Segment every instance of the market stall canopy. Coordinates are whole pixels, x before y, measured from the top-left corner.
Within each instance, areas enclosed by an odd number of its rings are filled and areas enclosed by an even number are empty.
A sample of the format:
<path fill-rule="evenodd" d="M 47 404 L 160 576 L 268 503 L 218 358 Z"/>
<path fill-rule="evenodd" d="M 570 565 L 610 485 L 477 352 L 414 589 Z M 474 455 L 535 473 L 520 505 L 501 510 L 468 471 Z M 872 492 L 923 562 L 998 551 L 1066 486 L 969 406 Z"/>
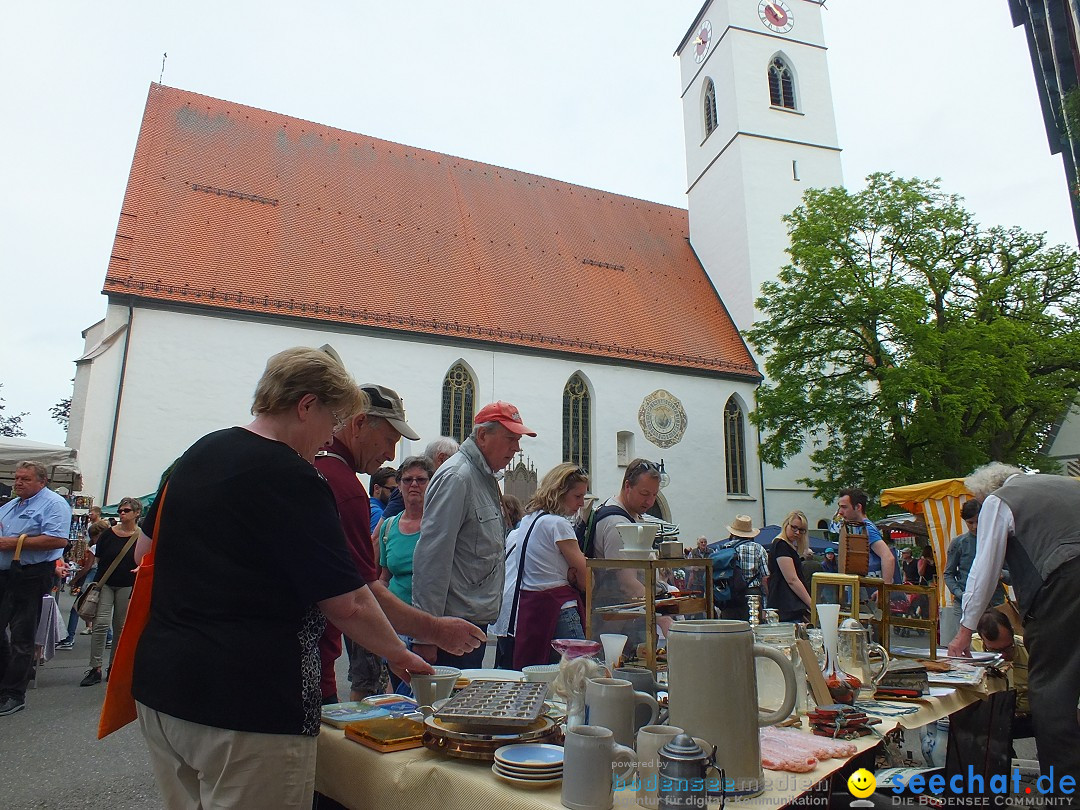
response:
<path fill-rule="evenodd" d="M 60 483 L 70 486 L 81 474 L 77 458 L 77 451 L 66 446 L 46 444 L 22 438 L 11 438 L 5 437 L 0 440 L 0 479 L 7 481 L 13 480 L 16 465 L 23 461 L 34 461 L 42 464 L 47 468 L 52 485 Z"/>
<path fill-rule="evenodd" d="M 948 547 L 952 539 L 967 530 L 960 514 L 962 504 L 972 497 L 965 487 L 963 478 L 951 478 L 892 488 L 882 491 L 880 501 L 883 506 L 900 505 L 914 515 L 921 515 L 927 531 L 938 571 L 943 571 Z M 939 604 L 946 606 L 952 601 L 952 597 L 944 587 L 939 576 L 938 581 Z"/>
<path fill-rule="evenodd" d="M 928 538 L 928 532 L 925 524 L 921 518 L 910 513 L 902 513 L 887 516 L 875 522 L 879 529 L 905 533 L 920 538 Z"/>

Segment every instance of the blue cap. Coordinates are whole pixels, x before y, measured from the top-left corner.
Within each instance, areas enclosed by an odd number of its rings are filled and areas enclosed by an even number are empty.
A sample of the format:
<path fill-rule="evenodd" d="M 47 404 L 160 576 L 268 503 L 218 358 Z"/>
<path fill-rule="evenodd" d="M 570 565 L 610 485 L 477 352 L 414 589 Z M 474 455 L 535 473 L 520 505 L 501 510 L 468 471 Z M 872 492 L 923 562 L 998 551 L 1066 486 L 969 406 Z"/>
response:
<path fill-rule="evenodd" d="M 824 553 L 828 554 L 829 553 L 836 553 L 834 548 L 832 547 L 827 547 Z"/>

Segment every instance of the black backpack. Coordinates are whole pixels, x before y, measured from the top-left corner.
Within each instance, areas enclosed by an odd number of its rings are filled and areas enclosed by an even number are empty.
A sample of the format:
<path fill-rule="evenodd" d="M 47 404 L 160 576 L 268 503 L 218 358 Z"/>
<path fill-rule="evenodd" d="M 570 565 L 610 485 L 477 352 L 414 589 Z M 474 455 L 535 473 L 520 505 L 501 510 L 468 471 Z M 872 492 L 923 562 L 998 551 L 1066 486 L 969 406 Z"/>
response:
<path fill-rule="evenodd" d="M 620 507 L 615 505 L 605 505 L 592 511 L 587 519 L 576 521 L 574 527 L 578 540 L 579 545 L 584 555 L 588 558 L 595 557 L 594 543 L 596 525 L 602 520 L 613 515 L 620 515 L 624 517 L 630 522 L 634 522 L 630 514 Z"/>
<path fill-rule="evenodd" d="M 748 580 L 741 567 L 740 558 L 738 551 L 739 546 L 752 541 L 749 539 L 738 539 L 720 543 L 711 544 L 708 548 L 713 565 L 714 602 L 716 606 L 722 608 L 743 603 L 748 590 Z"/>

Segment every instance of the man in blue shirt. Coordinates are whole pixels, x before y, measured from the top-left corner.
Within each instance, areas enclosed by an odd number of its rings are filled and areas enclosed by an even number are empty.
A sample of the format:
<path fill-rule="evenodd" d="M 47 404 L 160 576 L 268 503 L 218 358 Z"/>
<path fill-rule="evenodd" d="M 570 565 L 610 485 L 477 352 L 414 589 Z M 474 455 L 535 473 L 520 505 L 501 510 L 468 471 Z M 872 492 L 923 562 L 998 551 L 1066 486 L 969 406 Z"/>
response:
<path fill-rule="evenodd" d="M 382 467 L 370 476 L 370 485 L 369 489 L 371 517 L 370 524 L 370 529 L 373 534 L 376 527 L 383 516 L 384 509 L 394 492 L 398 489 L 396 469 L 389 467 Z"/>
<path fill-rule="evenodd" d="M 896 559 L 877 526 L 867 518 L 865 512 L 868 501 L 868 495 L 860 489 L 852 488 L 841 490 L 838 502 L 838 516 L 848 524 L 862 524 L 869 541 L 869 576 L 881 576 L 886 583 L 895 583 Z"/>
<path fill-rule="evenodd" d="M 44 466 L 36 462 L 23 461 L 16 466 L 13 490 L 16 497 L 0 508 L 0 716 L 10 715 L 25 708 L 25 694 L 32 672 L 36 630 L 41 612 L 42 598 L 52 587 L 56 560 L 61 558 L 70 529 L 72 510 L 64 498 L 47 488 L 47 472 Z M 24 535 L 18 563 L 13 564 L 20 537 Z M 10 629 L 10 642 L 5 636 Z"/>

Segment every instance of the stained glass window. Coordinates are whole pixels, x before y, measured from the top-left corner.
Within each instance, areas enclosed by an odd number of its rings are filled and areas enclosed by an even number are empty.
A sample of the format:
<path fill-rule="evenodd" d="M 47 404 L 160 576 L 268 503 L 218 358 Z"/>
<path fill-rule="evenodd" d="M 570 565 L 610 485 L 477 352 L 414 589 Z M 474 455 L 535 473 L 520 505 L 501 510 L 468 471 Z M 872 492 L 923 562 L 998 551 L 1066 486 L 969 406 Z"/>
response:
<path fill-rule="evenodd" d="M 724 429 L 727 493 L 731 495 L 748 495 L 745 443 L 745 428 L 743 411 L 734 396 L 727 401 L 724 410 Z"/>
<path fill-rule="evenodd" d="M 587 471 L 590 470 L 591 455 L 590 450 L 590 417 L 591 401 L 588 388 L 583 378 L 575 373 L 569 380 L 564 388 L 563 397 L 563 461 L 577 464 Z"/>
<path fill-rule="evenodd" d="M 475 414 L 474 405 L 475 383 L 469 370 L 461 363 L 457 363 L 447 373 L 443 383 L 441 415 L 441 435 L 452 437 L 460 443 L 470 435 Z"/>

